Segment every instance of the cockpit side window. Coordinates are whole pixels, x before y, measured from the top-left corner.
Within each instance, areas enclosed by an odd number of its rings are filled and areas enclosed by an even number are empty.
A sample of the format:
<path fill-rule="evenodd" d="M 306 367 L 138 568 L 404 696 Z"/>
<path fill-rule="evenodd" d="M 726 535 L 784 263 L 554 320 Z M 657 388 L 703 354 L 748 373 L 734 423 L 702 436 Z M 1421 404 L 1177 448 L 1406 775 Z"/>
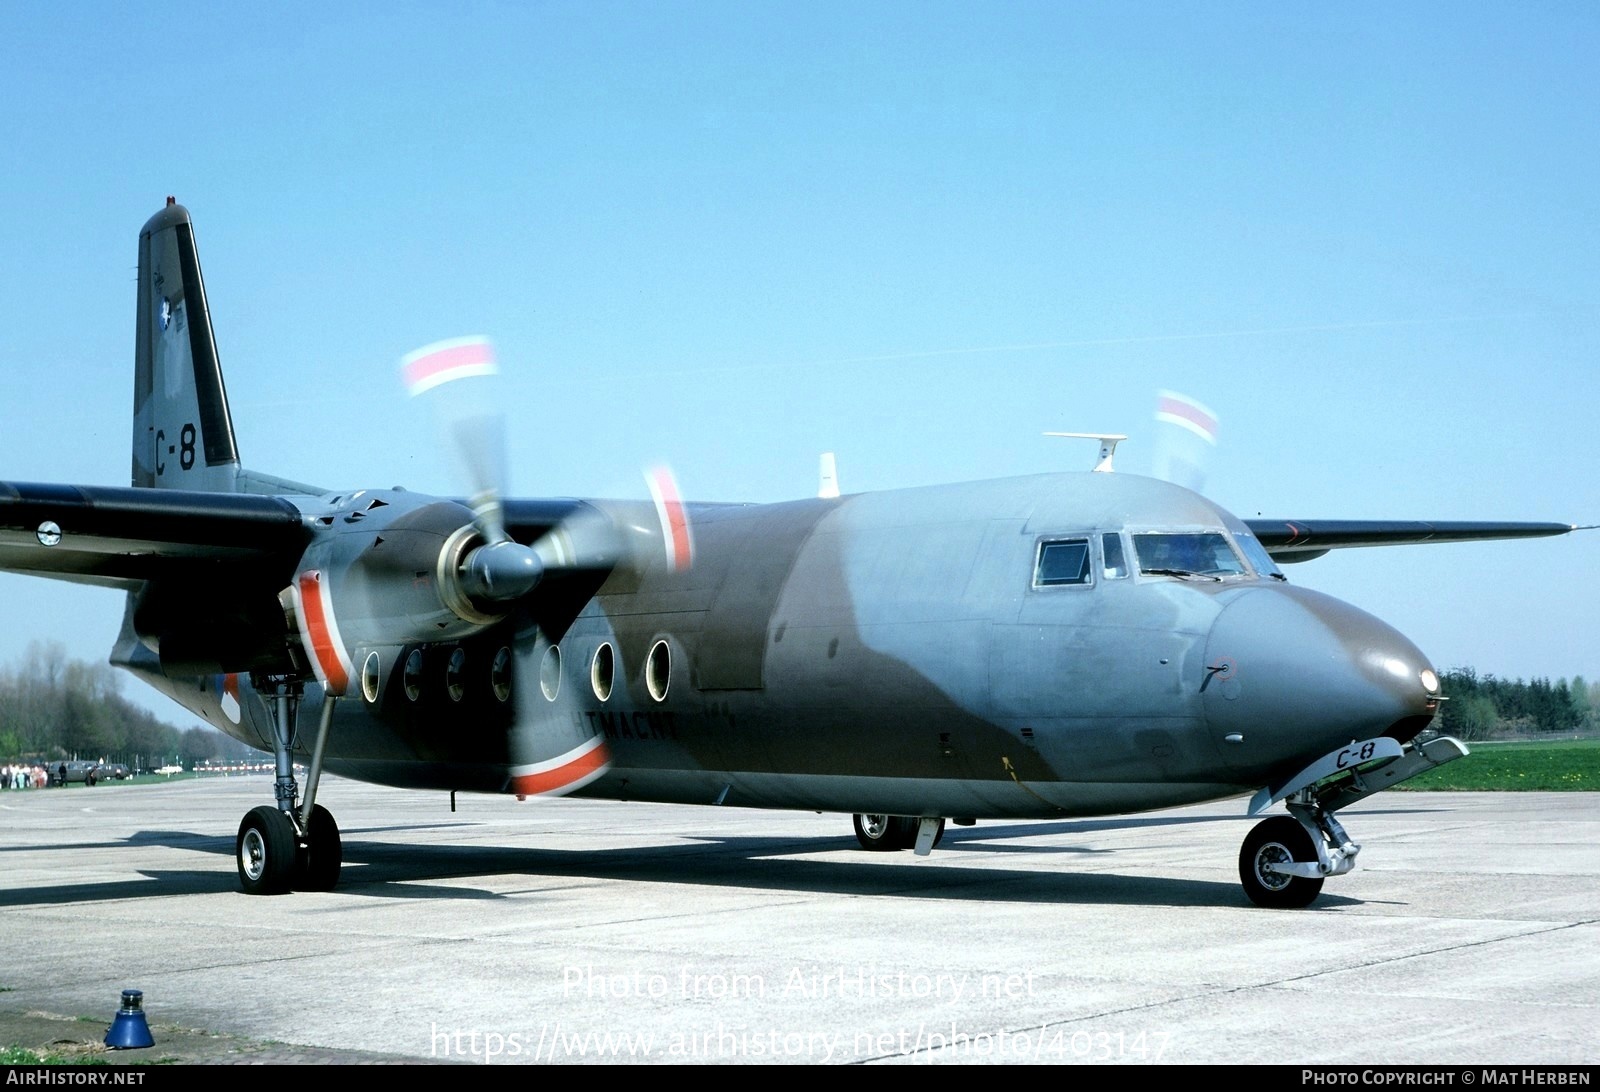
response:
<path fill-rule="evenodd" d="M 1044 542 L 1040 544 L 1034 580 L 1035 586 L 1086 585 L 1090 583 L 1090 540 L 1085 537 Z"/>
<path fill-rule="evenodd" d="M 1265 548 L 1253 534 L 1235 532 L 1235 538 L 1250 564 L 1260 576 L 1286 580 L 1284 576 Z"/>
<path fill-rule="evenodd" d="M 1135 551 L 1141 573 L 1159 575 L 1226 577 L 1246 574 L 1246 568 L 1223 534 L 1214 532 L 1195 533 L 1142 533 L 1134 536 Z"/>
<path fill-rule="evenodd" d="M 1108 532 L 1101 535 L 1104 574 L 1109 579 L 1119 579 L 1129 575 L 1129 570 L 1125 557 L 1121 536 L 1115 532 Z"/>

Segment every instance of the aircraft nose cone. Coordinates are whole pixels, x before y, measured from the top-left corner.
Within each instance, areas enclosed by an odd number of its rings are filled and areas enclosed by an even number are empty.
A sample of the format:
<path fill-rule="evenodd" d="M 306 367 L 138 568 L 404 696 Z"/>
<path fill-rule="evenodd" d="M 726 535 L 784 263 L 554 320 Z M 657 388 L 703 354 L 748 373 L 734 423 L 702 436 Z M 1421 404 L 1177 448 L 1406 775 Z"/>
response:
<path fill-rule="evenodd" d="M 1302 764 L 1350 741 L 1387 734 L 1405 742 L 1426 726 L 1437 709 L 1438 679 L 1426 657 L 1409 640 L 1379 619 L 1329 596 L 1287 584 L 1250 589 L 1228 604 L 1215 620 L 1208 638 L 1202 696 L 1208 722 L 1227 762 L 1236 769 L 1257 772 Z"/>

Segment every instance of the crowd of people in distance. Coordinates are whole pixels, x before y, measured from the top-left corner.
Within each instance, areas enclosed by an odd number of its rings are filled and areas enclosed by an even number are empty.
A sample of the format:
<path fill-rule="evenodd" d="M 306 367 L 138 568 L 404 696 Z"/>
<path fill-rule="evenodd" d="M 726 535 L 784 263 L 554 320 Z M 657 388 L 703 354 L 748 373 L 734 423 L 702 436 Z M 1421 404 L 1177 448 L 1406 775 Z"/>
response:
<path fill-rule="evenodd" d="M 31 766 L 20 763 L 6 763 L 0 770 L 0 786 L 7 790 L 17 790 L 33 788 L 43 788 L 47 786 L 49 779 L 45 766 L 37 764 Z"/>

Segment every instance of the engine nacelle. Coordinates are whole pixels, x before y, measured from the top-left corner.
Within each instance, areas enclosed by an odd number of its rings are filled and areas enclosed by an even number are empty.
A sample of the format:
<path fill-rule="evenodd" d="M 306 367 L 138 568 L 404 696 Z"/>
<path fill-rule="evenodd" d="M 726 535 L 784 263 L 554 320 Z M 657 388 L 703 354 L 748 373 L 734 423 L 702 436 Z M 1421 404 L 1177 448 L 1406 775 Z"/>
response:
<path fill-rule="evenodd" d="M 315 519 L 325 529 L 304 553 L 291 586 L 279 597 L 320 680 L 335 694 L 348 693 L 355 663 L 363 649 L 455 640 L 474 634 L 504 618 L 518 598 L 533 590 L 544 570 L 531 548 L 514 542 L 484 544 L 471 511 L 460 503 L 398 492 L 365 492 L 337 500 L 334 512 Z"/>

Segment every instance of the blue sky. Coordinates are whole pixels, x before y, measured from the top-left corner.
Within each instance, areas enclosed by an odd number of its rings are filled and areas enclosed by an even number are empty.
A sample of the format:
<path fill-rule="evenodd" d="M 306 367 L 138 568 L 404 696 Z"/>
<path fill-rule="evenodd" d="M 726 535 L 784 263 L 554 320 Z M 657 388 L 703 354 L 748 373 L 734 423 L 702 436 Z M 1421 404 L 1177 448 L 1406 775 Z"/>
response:
<path fill-rule="evenodd" d="M 1151 466 L 1157 387 L 1199 396 L 1222 418 L 1207 491 L 1240 516 L 1600 521 L 1595 394 L 1600 322 L 1600 10 L 1585 4 L 448 4 L 47 6 L 4 3 L 0 193 L 7 206 L 0 479 L 127 483 L 137 230 L 171 193 L 192 210 L 241 450 L 254 468 L 333 486 L 458 490 L 427 418 L 400 391 L 394 362 L 421 343 L 466 333 L 492 334 L 508 371 L 512 492 L 523 495 L 644 495 L 640 464 L 665 457 L 695 498 L 775 501 L 814 492 L 818 452 L 836 450 L 845 492 L 1087 467 L 1093 451 L 1040 437 L 1047 429 L 1128 431 L 1121 469 Z M 1511 677 L 1599 675 L 1600 532 L 1541 542 L 1351 551 L 1289 570 L 1292 579 L 1352 601 L 1401 628 L 1437 662 Z M 30 638 L 59 639 L 81 658 L 103 657 L 121 616 L 116 594 L 5 576 L 0 664 L 17 660 Z"/>

